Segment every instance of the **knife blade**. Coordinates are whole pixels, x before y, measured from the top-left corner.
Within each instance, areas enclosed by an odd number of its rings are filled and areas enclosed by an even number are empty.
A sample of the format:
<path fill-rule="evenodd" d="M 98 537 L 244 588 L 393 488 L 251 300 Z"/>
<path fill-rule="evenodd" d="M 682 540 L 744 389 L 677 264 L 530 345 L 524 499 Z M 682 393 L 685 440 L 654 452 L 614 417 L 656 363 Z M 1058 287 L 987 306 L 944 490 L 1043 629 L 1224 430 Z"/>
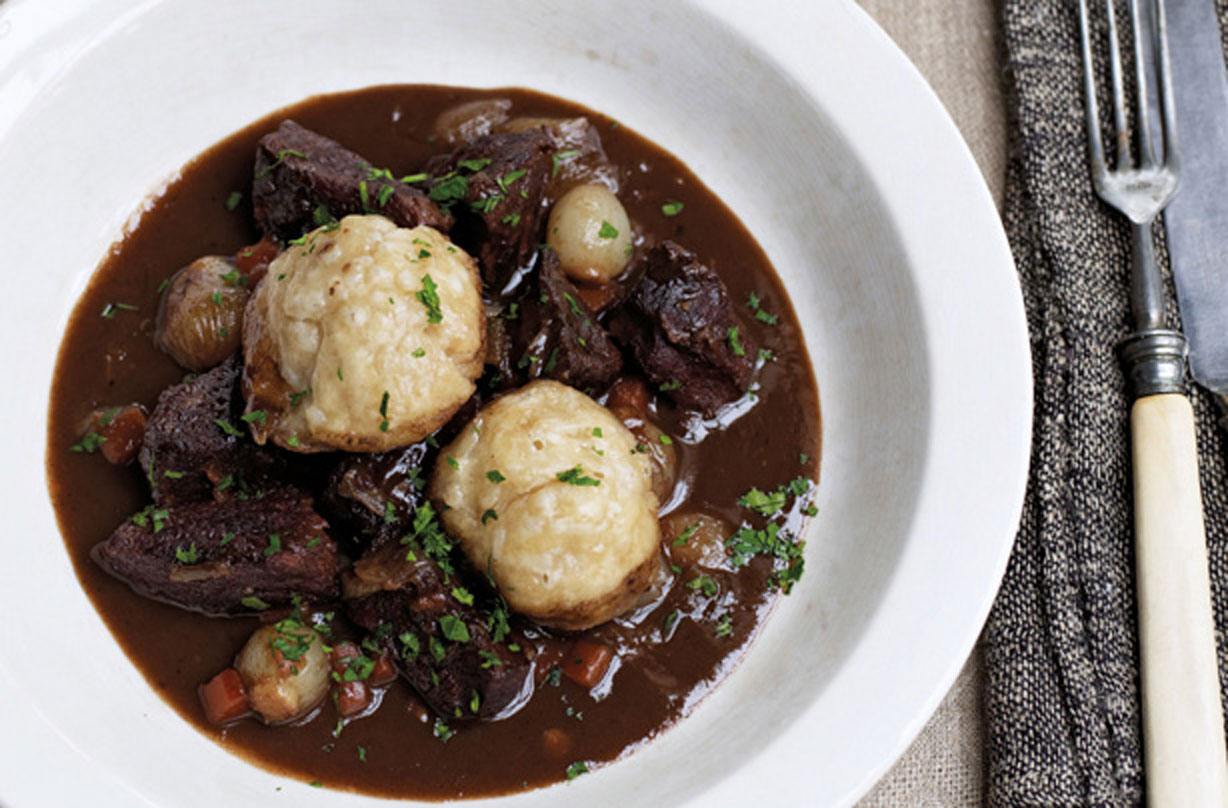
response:
<path fill-rule="evenodd" d="M 1218 395 L 1221 406 L 1228 413 L 1228 77 L 1215 0 L 1168 0 L 1167 7 L 1172 76 L 1181 160 L 1180 191 L 1165 210 L 1164 219 L 1183 331 L 1190 343 L 1189 370 L 1195 381 Z"/>

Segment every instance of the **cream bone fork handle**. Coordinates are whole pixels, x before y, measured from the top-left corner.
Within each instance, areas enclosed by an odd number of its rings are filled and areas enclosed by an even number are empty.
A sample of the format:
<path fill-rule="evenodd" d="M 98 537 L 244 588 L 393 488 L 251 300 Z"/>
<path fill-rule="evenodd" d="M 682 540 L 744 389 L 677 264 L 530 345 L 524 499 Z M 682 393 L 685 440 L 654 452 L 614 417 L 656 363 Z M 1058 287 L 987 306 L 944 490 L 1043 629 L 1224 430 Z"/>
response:
<path fill-rule="evenodd" d="M 1131 220 L 1134 254 L 1131 278 L 1131 305 L 1135 330 L 1118 348 L 1134 400 L 1131 413 L 1133 450 L 1136 563 L 1146 795 L 1149 808 L 1223 808 L 1228 805 L 1228 763 L 1218 674 L 1193 413 L 1185 388 L 1186 339 L 1181 333 L 1164 328 L 1164 292 L 1156 261 L 1151 224 L 1176 192 L 1179 154 L 1165 0 L 1130 0 L 1136 95 L 1135 120 L 1138 160 L 1134 160 L 1126 107 L 1122 60 L 1112 0 L 1104 0 L 1108 29 L 1110 77 L 1116 150 L 1114 168 L 1108 166 L 1102 142 L 1087 0 L 1080 0 L 1089 148 L 1094 186 L 1100 197 Z M 1183 0 L 1188 4 L 1204 2 L 1210 10 L 1214 0 Z M 1228 308 L 1221 308 L 1220 323 L 1228 323 Z"/>

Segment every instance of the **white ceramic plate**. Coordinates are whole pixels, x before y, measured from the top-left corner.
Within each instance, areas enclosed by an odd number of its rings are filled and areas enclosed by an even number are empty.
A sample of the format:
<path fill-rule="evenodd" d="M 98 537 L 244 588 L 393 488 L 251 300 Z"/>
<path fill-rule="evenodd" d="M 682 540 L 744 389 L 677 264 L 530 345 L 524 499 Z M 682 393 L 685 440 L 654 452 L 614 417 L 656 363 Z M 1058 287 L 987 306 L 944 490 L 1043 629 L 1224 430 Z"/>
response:
<path fill-rule="evenodd" d="M 876 780 L 922 727 L 973 646 L 1002 574 L 1020 512 L 1030 433 L 1030 368 L 1022 305 L 1010 255 L 989 195 L 952 123 L 913 68 L 850 0 L 758 3 L 559 0 L 536 2 L 245 0 L 9 0 L 0 5 L 0 176 L 9 298 L 0 326 L 8 385 L 0 409 L 5 427 L 4 505 L 8 559 L 0 573 L 0 702 L 5 705 L 0 800 L 10 808 L 81 804 L 100 806 L 372 806 L 368 798 L 313 789 L 252 767 L 200 736 L 158 699 L 114 643 L 77 584 L 55 526 L 42 476 L 48 389 L 58 338 L 90 273 L 145 199 L 194 154 L 259 116 L 310 94 L 391 82 L 527 86 L 569 97 L 608 113 L 679 155 L 736 211 L 769 252 L 803 320 L 821 391 L 825 441 L 817 525 L 809 537 L 806 578 L 778 610 L 743 665 L 683 723 L 625 760 L 567 785 L 499 801 L 498 805 L 643 805 L 850 804 Z"/>

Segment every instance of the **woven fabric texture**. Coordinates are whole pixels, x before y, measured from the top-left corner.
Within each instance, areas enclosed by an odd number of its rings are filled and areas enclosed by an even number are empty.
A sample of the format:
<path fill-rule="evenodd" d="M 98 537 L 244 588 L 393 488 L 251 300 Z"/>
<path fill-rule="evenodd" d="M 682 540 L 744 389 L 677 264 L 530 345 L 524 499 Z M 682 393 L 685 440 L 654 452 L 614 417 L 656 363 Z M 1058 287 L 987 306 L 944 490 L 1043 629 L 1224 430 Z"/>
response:
<path fill-rule="evenodd" d="M 988 804 L 1002 808 L 1141 805 L 1145 786 L 1142 760 L 1133 569 L 1128 403 L 1113 346 L 1130 331 L 1127 288 L 1131 252 L 1125 220 L 1096 199 L 1089 180 L 1077 4 L 1071 0 L 1002 0 L 1007 103 L 1010 114 L 1005 222 L 1023 287 L 1028 316 L 1036 387 L 1032 468 L 1019 535 L 1002 588 L 983 636 L 989 745 Z M 1228 475 L 1214 406 L 1200 390 L 1194 392 L 1221 680 L 1228 681 L 1223 631 L 1228 624 Z"/>

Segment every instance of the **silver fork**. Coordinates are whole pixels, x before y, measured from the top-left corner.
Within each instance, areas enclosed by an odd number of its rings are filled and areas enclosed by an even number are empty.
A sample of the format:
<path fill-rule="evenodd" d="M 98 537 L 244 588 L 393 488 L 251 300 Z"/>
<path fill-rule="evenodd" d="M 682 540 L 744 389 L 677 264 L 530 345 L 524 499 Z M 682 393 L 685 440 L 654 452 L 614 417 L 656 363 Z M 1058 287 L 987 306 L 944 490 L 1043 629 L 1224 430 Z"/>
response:
<path fill-rule="evenodd" d="M 1188 349 L 1184 335 L 1164 327 L 1165 298 L 1152 237 L 1152 223 L 1178 189 L 1179 163 L 1164 0 L 1152 0 L 1151 15 L 1143 15 L 1139 0 L 1130 0 L 1136 82 L 1135 137 L 1128 127 L 1121 53 L 1113 0 L 1104 0 L 1109 34 L 1109 58 L 1116 146 L 1115 166 L 1109 167 L 1102 142 L 1087 0 L 1080 0 L 1088 138 L 1093 183 L 1099 196 L 1131 220 L 1133 244 L 1130 300 L 1135 330 L 1118 347 L 1134 401 L 1131 411 L 1140 668 L 1147 798 L 1149 808 L 1223 808 L 1228 805 L 1228 761 L 1222 717 L 1192 408 L 1185 392 L 1185 359 Z M 1162 126 L 1158 132 L 1149 88 L 1154 71 Z M 1144 36 L 1154 18 L 1154 44 L 1150 50 Z M 1136 163 L 1131 146 L 1139 148 Z"/>

